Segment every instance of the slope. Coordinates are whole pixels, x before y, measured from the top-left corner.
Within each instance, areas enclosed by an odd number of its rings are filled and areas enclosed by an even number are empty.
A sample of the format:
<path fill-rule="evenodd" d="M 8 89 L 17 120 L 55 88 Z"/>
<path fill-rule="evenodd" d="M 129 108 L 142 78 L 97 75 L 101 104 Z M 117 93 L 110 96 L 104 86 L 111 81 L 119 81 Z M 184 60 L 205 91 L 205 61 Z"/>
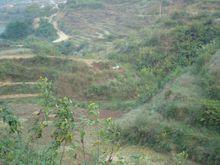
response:
<path fill-rule="evenodd" d="M 119 125 L 121 129 L 121 133 L 122 139 L 126 139 L 130 143 L 140 144 L 152 147 L 158 151 L 180 152 L 185 151 L 189 154 L 189 158 L 203 164 L 219 164 L 220 160 L 219 154 L 220 148 L 219 144 L 220 144 L 219 124 L 220 119 L 219 112 L 220 104 L 218 95 L 214 95 L 219 93 L 219 68 L 220 50 L 208 61 L 206 61 L 209 56 L 203 57 L 205 64 L 204 66 L 196 66 L 186 69 L 189 70 L 179 77 L 170 82 L 156 95 L 146 104 L 141 107 L 140 108 L 129 113 L 121 120 L 119 120 Z M 209 84 L 203 84 L 204 80 L 212 82 Z M 199 72 L 195 72 L 196 68 L 200 70 Z"/>

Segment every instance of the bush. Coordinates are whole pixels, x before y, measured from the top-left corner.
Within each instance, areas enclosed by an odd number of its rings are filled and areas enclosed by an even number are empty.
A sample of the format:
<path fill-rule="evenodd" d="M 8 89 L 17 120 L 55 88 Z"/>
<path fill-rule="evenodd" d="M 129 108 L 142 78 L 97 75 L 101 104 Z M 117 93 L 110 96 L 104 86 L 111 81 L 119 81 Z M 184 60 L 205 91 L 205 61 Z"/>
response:
<path fill-rule="evenodd" d="M 203 111 L 201 115 L 200 117 L 199 115 L 198 122 L 199 122 L 204 126 L 210 128 L 215 129 L 219 131 L 220 131 L 220 103 L 219 101 L 211 100 L 203 100 L 201 104 L 202 104 L 201 110 L 202 108 L 203 110 Z"/>
<path fill-rule="evenodd" d="M 219 138 L 209 131 L 204 129 L 200 130 L 193 129 L 193 128 L 183 124 L 178 123 L 172 120 L 167 120 L 161 117 L 159 114 L 145 111 L 143 114 L 143 112 L 135 119 L 133 124 L 121 127 L 119 125 L 121 139 L 133 144 L 145 145 L 154 149 L 160 152 L 168 152 L 172 150 L 179 152 L 186 151 L 191 159 L 197 162 L 204 164 L 217 164 L 220 162 L 219 151 L 219 146 L 212 144 L 219 144 Z"/>
<path fill-rule="evenodd" d="M 36 52 L 36 54 L 44 56 L 44 55 L 53 56 L 60 55 L 60 53 L 56 47 L 51 43 L 45 40 L 43 40 L 33 37 L 29 37 L 31 38 L 27 38 L 24 43 L 25 47 L 32 49 L 35 54 Z"/>
<path fill-rule="evenodd" d="M 4 79 L 5 81 L 9 79 L 16 82 L 17 81 L 23 82 L 28 81 L 37 81 L 40 76 L 46 76 L 52 80 L 57 79 L 58 75 L 57 70 L 54 69 L 55 66 L 51 64 L 50 66 L 46 67 L 44 67 L 40 64 L 43 63 L 48 65 L 51 63 L 47 63 L 47 61 L 45 58 L 35 57 L 37 58 L 29 59 L 29 61 L 25 60 L 17 61 L 5 60 L 1 60 L 0 63 L 0 78 L 3 82 Z"/>
<path fill-rule="evenodd" d="M 138 85 L 139 89 L 138 87 L 139 98 L 141 102 L 145 102 L 149 100 L 156 92 L 158 88 L 158 85 L 156 77 L 149 69 L 145 68 L 143 68 L 140 72 L 140 81 Z"/>
<path fill-rule="evenodd" d="M 200 54 L 200 50 L 203 46 L 204 45 L 208 44 L 216 38 L 217 34 L 217 30 L 211 22 L 206 22 L 208 23 L 193 23 L 192 25 L 188 26 L 180 26 L 175 29 L 172 33 L 174 34 L 174 42 L 173 40 L 174 46 L 174 51 L 177 52 L 178 60 L 179 64 L 184 66 L 193 64 L 197 58 Z"/>
<path fill-rule="evenodd" d="M 79 45 L 77 44 L 73 41 L 64 41 L 66 42 L 62 42 L 57 44 L 58 46 L 59 51 L 63 54 L 68 55 L 73 55 L 77 54 L 82 53 L 86 50 L 87 50 L 89 45 L 88 42 L 81 42 Z"/>
<path fill-rule="evenodd" d="M 3 38 L 8 39 L 21 39 L 26 37 L 33 31 L 31 25 L 32 24 L 28 21 L 21 22 L 17 21 L 18 22 L 12 22 L 7 25 L 5 31 L 2 35 Z"/>
<path fill-rule="evenodd" d="M 89 98 L 93 98 L 93 99 L 98 97 L 99 98 L 101 97 L 102 99 L 106 99 L 104 98 L 109 97 L 109 94 L 110 90 L 108 86 L 104 85 L 93 85 L 89 87 L 86 92 L 86 96 Z M 113 90 L 112 92 L 114 92 Z"/>
<path fill-rule="evenodd" d="M 47 22 L 46 20 L 41 19 L 39 28 L 36 29 L 34 33 L 37 37 L 51 41 L 55 40 L 57 37 L 57 33 L 52 24 Z"/>

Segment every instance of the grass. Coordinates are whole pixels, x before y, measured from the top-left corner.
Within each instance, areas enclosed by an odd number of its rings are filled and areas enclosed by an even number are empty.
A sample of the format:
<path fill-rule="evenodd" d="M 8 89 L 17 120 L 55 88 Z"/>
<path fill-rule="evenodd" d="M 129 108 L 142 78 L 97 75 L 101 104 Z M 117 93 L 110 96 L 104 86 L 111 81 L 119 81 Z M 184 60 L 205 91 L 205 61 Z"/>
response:
<path fill-rule="evenodd" d="M 138 16 L 141 15 L 145 16 L 148 15 L 148 10 L 149 10 L 148 6 L 152 6 L 152 2 L 147 2 L 142 0 L 138 2 L 118 1 L 120 2 L 103 1 L 102 4 L 105 7 L 97 8 L 89 7 L 71 8 L 70 9 L 68 5 L 68 10 L 61 12 L 58 17 L 60 21 L 60 26 L 64 32 L 71 35 L 74 39 L 73 41 L 80 45 L 80 43 L 88 43 L 88 47 L 83 48 L 84 51 L 90 53 L 84 53 L 88 55 L 92 52 L 96 53 L 101 52 L 101 57 L 106 50 L 106 49 L 111 48 L 112 41 L 118 38 L 126 38 L 130 33 L 134 32 L 141 27 L 149 25 L 147 20 Z M 97 50 L 98 46 L 105 51 Z M 109 8 L 110 10 L 105 10 Z"/>
<path fill-rule="evenodd" d="M 144 164 L 148 163 L 165 165 L 166 163 L 175 164 L 173 158 L 175 156 L 168 154 L 164 154 L 158 153 L 150 149 L 145 147 L 128 145 L 123 145 L 125 146 L 121 146 L 119 150 L 114 154 L 113 161 L 115 163 L 124 162 L 128 163 L 139 162 L 138 164 Z M 22 121 L 22 126 L 25 130 L 29 130 L 25 128 L 31 127 L 30 126 L 32 122 L 35 116 L 34 117 L 34 112 L 39 111 L 40 107 L 38 105 L 30 103 L 31 102 L 23 102 L 15 103 L 17 102 L 13 102 L 9 104 L 13 107 L 13 109 L 15 114 L 19 117 L 20 121 Z M 49 126 L 44 132 L 44 135 L 42 139 L 38 140 L 31 144 L 31 147 L 34 148 L 39 151 L 40 148 L 44 148 L 45 145 L 51 140 L 50 137 L 50 132 L 53 128 Z M 94 127 L 87 127 L 86 130 L 87 132 L 86 137 L 87 141 L 86 146 L 88 149 L 88 151 L 92 151 L 92 153 L 96 153 L 96 147 L 92 145 L 94 141 L 93 142 L 93 138 L 96 136 L 95 129 Z M 68 164 L 73 162 L 74 161 L 72 155 L 74 154 L 69 149 L 72 147 L 68 146 L 67 147 L 67 153 L 65 157 L 64 162 Z M 108 143 L 107 145 L 102 145 L 101 148 L 102 151 L 108 152 L 110 147 Z M 76 113 L 81 113 L 82 109 L 77 109 L 79 110 L 75 110 Z M 187 161 L 187 164 L 194 164 L 193 162 Z M 80 156 L 80 152 L 82 151 L 78 151 L 78 159 Z M 28 136 L 28 132 L 25 131 L 27 134 L 24 134 L 24 136 Z M 92 163 L 92 157 L 87 159 L 91 159 L 90 163 Z M 50 118 L 50 122 L 54 119 Z"/>
<path fill-rule="evenodd" d="M 32 54 L 32 50 L 31 49 L 23 48 L 18 48 L 14 49 L 4 50 L 0 51 L 0 55 L 12 55 L 27 54 Z"/>
<path fill-rule="evenodd" d="M 6 86 L 4 87 L 0 87 L 0 91 L 1 95 L 14 94 L 21 94 L 38 93 L 39 91 L 36 85 L 29 85 L 23 84 L 25 85 L 18 85 L 10 87 Z"/>
<path fill-rule="evenodd" d="M 0 75 L 1 81 L 24 82 L 29 82 L 31 81 L 36 82 L 41 76 L 45 76 L 52 80 L 55 85 L 54 91 L 60 96 L 67 96 L 73 98 L 77 100 L 88 100 L 92 101 L 101 100 L 108 100 L 117 99 L 125 101 L 128 100 L 136 99 L 137 94 L 136 93 L 137 89 L 136 89 L 135 85 L 138 80 L 136 77 L 135 72 L 131 72 L 131 69 L 126 66 L 121 66 L 121 69 L 115 70 L 112 68 L 116 65 L 111 62 L 99 60 L 95 61 L 96 60 L 82 59 L 71 59 L 55 57 L 47 58 L 49 57 L 36 56 L 36 57 L 25 59 L 4 59 L 0 60 Z M 1 89 L 2 93 L 6 94 L 10 94 L 20 92 L 26 93 L 29 91 L 35 92 L 36 90 L 32 88 L 31 90 L 26 89 L 25 90 L 23 86 L 19 86 L 19 88 L 15 87 L 10 89 L 6 88 Z"/>
<path fill-rule="evenodd" d="M 68 96 L 74 99 L 81 109 L 86 108 L 89 102 L 97 102 L 103 111 L 108 110 L 130 112 L 117 120 L 120 130 L 122 141 L 127 145 L 118 152 L 116 157 L 125 157 L 125 159 L 135 159 L 137 165 L 149 163 L 156 164 L 174 163 L 173 156 L 168 156 L 143 149 L 149 147 L 158 152 L 179 154 L 178 153 L 187 152 L 191 160 L 204 164 L 220 164 L 219 149 L 220 138 L 219 133 L 219 108 L 217 103 L 219 99 L 219 69 L 218 65 L 219 53 L 211 57 L 218 48 L 219 29 L 216 21 L 219 16 L 218 8 L 220 4 L 217 0 L 187 1 L 176 2 L 163 6 L 161 18 L 159 12 L 158 1 L 139 0 L 134 2 L 130 1 L 103 1 L 101 6 L 92 0 L 89 4 L 85 1 L 72 7 L 68 6 L 58 13 L 59 26 L 66 33 L 71 35 L 73 39 L 67 42 L 52 45 L 48 42 L 33 38 L 27 38 L 25 44 L 36 52 L 41 49 L 40 55 L 57 55 L 59 51 L 67 55 L 78 55 L 95 58 L 108 58 L 107 62 L 89 62 L 85 60 L 68 60 L 57 58 L 38 57 L 29 59 L 17 60 L 0 60 L 0 79 L 16 81 L 35 81 L 41 76 L 45 76 L 54 82 L 55 86 L 54 90 L 58 96 Z M 0 92 L 4 94 L 28 92 L 35 92 L 35 87 L 26 87 L 22 86 L 0 88 Z M 19 114 L 31 117 L 32 114 L 25 114 L 27 110 L 21 111 L 27 103 L 37 103 L 37 98 L 25 99 L 7 100 L 11 103 L 21 103 L 20 108 L 15 108 Z M 20 49 L 0 52 L 0 55 L 9 54 L 23 54 L 31 51 Z M 114 70 L 113 66 L 121 65 L 119 70 Z M 29 105 L 30 110 L 35 105 Z M 146 103 L 137 108 L 142 102 Z M 140 156 L 142 160 L 136 159 Z M 91 140 L 92 136 L 87 138 Z M 128 146 L 132 144 L 137 146 Z M 93 133 L 95 132 L 87 128 Z"/>
<path fill-rule="evenodd" d="M 200 121 L 205 110 L 202 100 L 207 99 L 207 91 L 202 88 L 209 88 L 209 84 L 205 87 L 201 85 L 201 77 L 204 77 L 205 72 L 210 74 L 209 70 L 204 69 L 213 65 L 208 61 L 207 64 L 203 66 L 199 74 L 198 72 L 194 73 L 191 72 L 193 67 L 188 68 L 189 71 L 183 74 L 171 82 L 170 82 L 156 95 L 146 104 L 136 110 L 133 110 L 120 120 L 118 124 L 121 129 L 121 133 L 122 139 L 126 139 L 126 141 L 132 144 L 136 144 L 145 145 L 161 152 L 180 152 L 185 151 L 189 154 L 189 158 L 200 163 L 208 163 L 217 164 L 220 160 L 219 155 L 219 146 L 214 144 L 219 144 L 220 140 L 219 129 L 213 125 L 203 124 Z M 217 55 L 210 57 L 209 55 L 209 61 L 213 61 L 213 59 L 218 59 Z M 211 117 L 211 114 L 206 117 Z M 212 111 L 213 107 L 209 110 Z M 215 116 L 219 119 L 218 115 Z M 208 83 L 208 78 L 206 80 Z"/>

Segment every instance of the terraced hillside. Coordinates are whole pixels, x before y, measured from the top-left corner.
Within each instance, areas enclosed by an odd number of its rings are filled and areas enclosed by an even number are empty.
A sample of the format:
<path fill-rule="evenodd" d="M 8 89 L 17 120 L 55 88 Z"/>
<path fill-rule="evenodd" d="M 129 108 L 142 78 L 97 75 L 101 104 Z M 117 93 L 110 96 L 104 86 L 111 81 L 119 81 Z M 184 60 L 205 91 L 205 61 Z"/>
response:
<path fill-rule="evenodd" d="M 39 99 L 41 96 L 38 86 L 38 80 L 40 76 L 45 76 L 54 81 L 54 90 L 59 97 L 64 96 L 69 96 L 78 102 L 82 102 L 77 109 L 74 110 L 76 114 L 86 113 L 85 106 L 86 108 L 87 101 L 100 101 L 101 108 L 100 115 L 100 120 L 108 118 L 118 119 L 125 113 L 117 110 L 118 108 L 123 109 L 123 107 L 114 106 L 109 99 L 108 93 L 98 93 L 95 89 L 93 95 L 91 90 L 92 83 L 97 83 L 104 84 L 110 81 L 114 82 L 117 88 L 117 77 L 126 78 L 126 68 L 122 70 L 114 70 L 113 63 L 108 61 L 61 56 L 55 57 L 40 57 L 34 54 L 28 49 L 21 49 L 15 49 L 5 50 L 0 52 L 0 62 L 1 66 L 0 75 L 1 80 L 0 85 L 0 103 L 6 103 L 12 107 L 14 115 L 16 114 L 24 129 L 29 127 L 38 115 L 41 108 L 38 104 Z M 171 155 L 157 153 L 150 149 L 136 146 L 125 145 L 118 150 L 113 159 L 116 163 L 122 156 L 127 162 L 131 162 L 135 161 L 135 155 L 137 155 L 141 158 L 140 162 L 145 163 L 158 163 L 163 164 L 167 162 L 172 164 L 173 159 Z M 53 127 L 49 126 L 47 130 L 44 131 L 44 135 L 42 139 L 35 141 L 31 146 L 37 150 L 51 140 L 49 135 Z M 88 141 L 86 145 L 93 153 L 92 139 L 95 139 L 95 128 L 91 127 L 87 127 L 86 130 L 89 135 L 86 140 Z M 68 164 L 73 161 L 72 157 L 66 156 L 64 158 L 63 164 Z M 122 100 L 126 103 L 126 99 L 121 95 L 114 93 L 118 100 Z M 49 115 L 49 122 L 53 122 L 56 115 Z M 5 125 L 0 124 L 0 129 L 5 129 Z M 111 108 L 115 111 L 108 110 L 105 108 Z M 188 164 L 194 164 L 193 162 L 187 161 Z M 105 100 L 110 103 L 101 103 Z M 73 160 L 76 163 L 81 161 L 79 160 Z M 120 106 L 123 106 L 123 102 L 121 101 Z M 126 82 L 121 82 L 123 86 Z M 112 93 L 117 91 L 108 91 Z M 127 90 L 123 92 L 127 94 Z M 122 94 L 123 91 L 118 91 Z M 90 90 L 88 94 L 86 92 Z"/>
<path fill-rule="evenodd" d="M 122 129 L 122 137 L 131 143 L 136 143 L 152 147 L 156 150 L 168 151 L 173 150 L 177 151 L 186 150 L 192 160 L 198 161 L 204 164 L 211 163 L 212 164 L 216 164 L 220 161 L 219 152 L 220 146 L 218 145 L 220 141 L 219 132 L 219 117 L 218 113 L 220 105 L 218 100 L 219 96 L 217 91 L 219 91 L 219 86 L 217 85 L 214 90 L 209 94 L 214 95 L 216 99 L 207 98 L 208 93 L 212 86 L 201 84 L 207 76 L 211 76 L 214 83 L 219 84 L 219 71 L 218 62 L 220 58 L 220 50 L 202 67 L 202 71 L 193 74 L 192 71 L 188 71 L 168 84 L 146 104 L 124 116 L 124 119 L 119 121 Z"/>
<path fill-rule="evenodd" d="M 123 92 L 116 91 L 123 86 L 129 79 L 125 77 L 127 77 L 127 69 L 122 67 L 118 69 L 114 69 L 115 64 L 107 60 L 100 60 L 61 56 L 54 57 L 52 56 L 44 57 L 38 56 L 34 54 L 28 49 L 12 49 L 10 50 L 5 50 L 0 52 L 0 61 L 1 65 L 0 76 L 1 80 L 0 87 L 1 94 L 5 95 L 9 94 L 10 95 L 15 94 L 17 98 L 17 94 L 33 94 L 37 94 L 36 83 L 40 77 L 47 77 L 55 83 L 55 89 L 56 93 L 60 96 L 68 96 L 77 100 L 95 100 L 93 99 L 103 100 L 110 99 L 116 97 L 121 99 L 125 101 L 137 97 L 131 92 L 136 90 L 135 88 L 127 89 L 125 88 Z M 128 91 L 132 94 L 127 95 Z"/>
<path fill-rule="evenodd" d="M 111 48 L 112 40 L 117 39 L 126 38 L 129 34 L 136 31 L 141 28 L 150 25 L 154 18 L 152 12 L 158 3 L 156 3 L 145 1 L 98 1 L 91 4 L 87 6 L 80 3 L 78 6 L 71 5 L 71 0 L 62 11 L 58 13 L 57 19 L 59 20 L 59 25 L 62 30 L 68 34 L 72 36 L 72 43 L 79 45 L 88 45 L 89 49 L 93 50 L 96 49 L 103 49 L 105 50 L 110 47 Z"/>
<path fill-rule="evenodd" d="M 0 164 L 20 164 L 56 164 L 149 164 L 187 164 L 209 164 L 218 165 L 220 161 L 219 153 L 220 149 L 219 115 L 220 103 L 220 69 L 220 25 L 219 17 L 220 5 L 219 0 L 82 0 L 69 0 L 64 4 L 53 7 L 44 7 L 37 5 L 18 8 L 8 8 L 0 9 L 3 13 L 0 20 L 11 21 L 0 38 Z"/>

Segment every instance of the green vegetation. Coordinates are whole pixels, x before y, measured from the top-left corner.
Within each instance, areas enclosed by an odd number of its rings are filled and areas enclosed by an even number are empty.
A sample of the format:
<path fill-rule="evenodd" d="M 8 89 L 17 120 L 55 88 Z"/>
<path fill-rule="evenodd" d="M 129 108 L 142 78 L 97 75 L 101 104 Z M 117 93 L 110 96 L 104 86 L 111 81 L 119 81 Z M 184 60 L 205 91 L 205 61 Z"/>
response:
<path fill-rule="evenodd" d="M 213 144 L 218 144 L 220 139 L 219 136 L 219 111 L 220 107 L 218 95 L 214 94 L 217 92 L 212 91 L 213 85 L 215 86 L 213 82 L 218 82 L 216 73 L 220 70 L 217 68 L 209 68 L 212 66 L 213 58 L 218 61 L 219 57 L 219 51 L 213 57 L 209 57 L 217 50 L 215 43 L 212 43 L 202 47 L 202 51 L 200 51 L 200 58 L 196 60 L 194 65 L 185 69 L 187 72 L 168 84 L 151 99 L 148 103 L 144 105 L 142 109 L 136 114 L 131 113 L 132 116 L 128 115 L 125 121 L 135 117 L 128 124 L 120 123 L 122 139 L 126 139 L 130 143 L 140 144 L 152 147 L 157 150 L 165 152 L 175 150 L 178 152 L 186 151 L 192 160 L 205 164 L 218 164 L 219 160 L 219 146 Z M 216 70 L 214 75 L 212 69 Z M 216 85 L 215 90 L 219 90 Z"/>
<path fill-rule="evenodd" d="M 21 164 L 153 164 L 211 164 L 216 165 L 220 163 L 220 67 L 220 28 L 219 13 L 220 3 L 216 0 L 136 0 L 68 0 L 66 4 L 61 5 L 58 9 L 47 9 L 32 5 L 22 10 L 23 18 L 18 22 L 14 21 L 14 14 L 8 11 L 4 17 L 9 14 L 13 17 L 0 41 L 0 97 L 8 106 L 0 102 L 1 131 L 0 140 L 0 164 L 10 164 L 9 162 Z M 153 160 L 149 159 L 149 149 L 154 150 L 160 156 Z M 24 15 L 30 12 L 30 16 Z M 41 76 L 40 82 L 36 83 Z M 34 13 L 39 10 L 39 14 Z"/>
<path fill-rule="evenodd" d="M 128 73 L 126 69 L 121 73 L 112 69 L 114 65 L 108 62 L 94 62 L 92 66 L 89 66 L 82 61 L 77 61 L 77 59 L 70 60 L 64 57 L 46 57 L 38 56 L 33 58 L 28 59 L 8 60 L 1 60 L 0 63 L 0 77 L 2 81 L 6 81 L 9 79 L 16 82 L 28 82 L 30 81 L 34 82 L 38 80 L 40 76 L 45 76 L 54 81 L 56 90 L 56 94 L 82 100 L 84 101 L 87 100 L 115 100 L 126 101 L 137 97 L 137 87 L 135 86 L 136 82 L 131 81 L 131 78 L 135 76 L 135 73 L 131 74 L 130 68 Z M 7 91 L 11 88 L 5 88 L 7 89 L 2 89 L 2 91 Z M 18 89 L 18 91 L 22 91 L 22 89 Z M 28 92 L 30 90 L 26 87 Z M 17 86 L 13 88 L 19 88 Z M 30 72 L 33 74 L 28 74 Z"/>
<path fill-rule="evenodd" d="M 219 24 L 213 21 L 217 16 L 211 15 L 203 15 L 202 20 L 194 16 L 190 16 L 186 9 L 201 3 L 195 1 L 193 5 L 191 3 L 185 4 L 181 4 L 183 9 L 178 13 L 181 13 L 180 17 L 174 17 L 174 14 L 164 16 L 165 18 L 160 18 L 155 25 L 145 28 L 139 32 L 131 35 L 127 40 L 119 40 L 115 41 L 115 52 L 109 54 L 109 58 L 118 61 L 125 63 L 131 63 L 136 69 L 142 79 L 140 91 L 140 98 L 142 102 L 147 102 L 139 111 L 131 111 L 119 124 L 122 139 L 129 143 L 145 145 L 153 148 L 158 151 L 168 151 L 187 152 L 189 158 L 203 164 L 216 164 L 220 161 L 219 156 L 219 145 L 213 146 L 219 143 L 219 98 L 217 93 L 219 93 L 218 84 L 218 77 L 219 68 L 214 66 L 211 70 L 210 65 L 214 65 L 214 60 L 212 56 L 218 61 L 219 57 L 219 52 L 214 56 L 219 48 Z M 216 70 L 214 74 L 212 70 Z"/>
<path fill-rule="evenodd" d="M 23 85 L 9 86 L 11 87 L 5 86 L 6 87 L 1 87 L 0 90 L 1 95 L 9 94 L 18 93 L 23 93 L 21 94 L 30 93 L 37 93 L 38 91 L 37 87 L 34 85 L 28 85 L 24 83 Z"/>
<path fill-rule="evenodd" d="M 57 33 L 52 24 L 48 23 L 48 21 L 44 20 L 40 20 L 40 24 L 38 28 L 36 29 L 34 34 L 36 34 L 34 35 L 42 39 L 46 39 L 51 41 L 55 40 L 58 36 L 57 37 Z"/>
<path fill-rule="evenodd" d="M 73 104 L 71 100 L 66 97 L 59 99 L 53 95 L 52 87 L 52 83 L 45 78 L 41 78 L 39 82 L 39 88 L 41 91 L 41 97 L 39 101 L 43 109 L 39 111 L 33 124 L 32 127 L 28 126 L 31 131 L 25 132 L 22 129 L 18 118 L 14 116 L 11 109 L 4 105 L 0 110 L 0 116 L 2 120 L 6 125 L 2 125 L 6 130 L 4 135 L 1 135 L 0 146 L 0 155 L 2 163 L 7 163 L 9 162 L 14 163 L 18 162 L 23 164 L 30 163 L 41 163 L 58 164 L 58 162 L 62 165 L 67 145 L 71 149 L 75 156 L 70 160 L 74 163 L 80 163 L 87 164 L 88 160 L 85 156 L 89 156 L 90 164 L 91 162 L 98 163 L 107 163 L 112 161 L 111 158 L 114 151 L 114 146 L 111 147 L 111 152 L 101 152 L 102 148 L 100 146 L 107 143 L 116 143 L 111 140 L 116 138 L 118 134 L 113 129 L 114 124 L 110 118 L 101 120 L 99 117 L 100 113 L 99 108 L 94 102 L 88 106 L 88 116 L 82 115 L 77 118 L 75 113 L 72 110 Z M 50 131 L 50 133 L 52 138 L 50 144 L 43 147 L 45 148 L 38 148 L 34 145 L 38 139 L 43 138 L 44 130 L 48 127 L 54 131 Z M 93 142 L 94 149 L 90 148 L 90 149 L 85 146 L 87 132 L 84 128 L 89 126 L 95 127 L 96 136 Z M 55 114 L 55 119 L 50 123 L 48 119 L 51 114 Z M 2 138 L 8 136 L 15 138 L 3 139 Z M 105 160 L 105 157 L 109 154 L 109 159 Z M 62 149 L 62 152 L 58 151 Z M 79 138 L 76 136 L 79 135 Z"/>
<path fill-rule="evenodd" d="M 43 40 L 39 38 L 34 37 L 30 37 L 28 38 L 24 41 L 24 43 L 25 47 L 29 48 L 36 54 L 43 56 L 55 56 L 60 54 L 59 50 L 50 42 L 46 40 Z M 43 35 L 42 33 L 38 35 Z"/>
<path fill-rule="evenodd" d="M 85 7 L 92 8 L 96 9 L 102 7 L 102 1 L 100 0 L 70 0 L 67 2 L 67 6 L 71 8 L 76 8 Z"/>
<path fill-rule="evenodd" d="M 8 39 L 21 39 L 29 35 L 30 34 L 32 30 L 29 22 L 12 22 L 8 24 L 5 31 L 2 35 L 3 38 Z"/>

